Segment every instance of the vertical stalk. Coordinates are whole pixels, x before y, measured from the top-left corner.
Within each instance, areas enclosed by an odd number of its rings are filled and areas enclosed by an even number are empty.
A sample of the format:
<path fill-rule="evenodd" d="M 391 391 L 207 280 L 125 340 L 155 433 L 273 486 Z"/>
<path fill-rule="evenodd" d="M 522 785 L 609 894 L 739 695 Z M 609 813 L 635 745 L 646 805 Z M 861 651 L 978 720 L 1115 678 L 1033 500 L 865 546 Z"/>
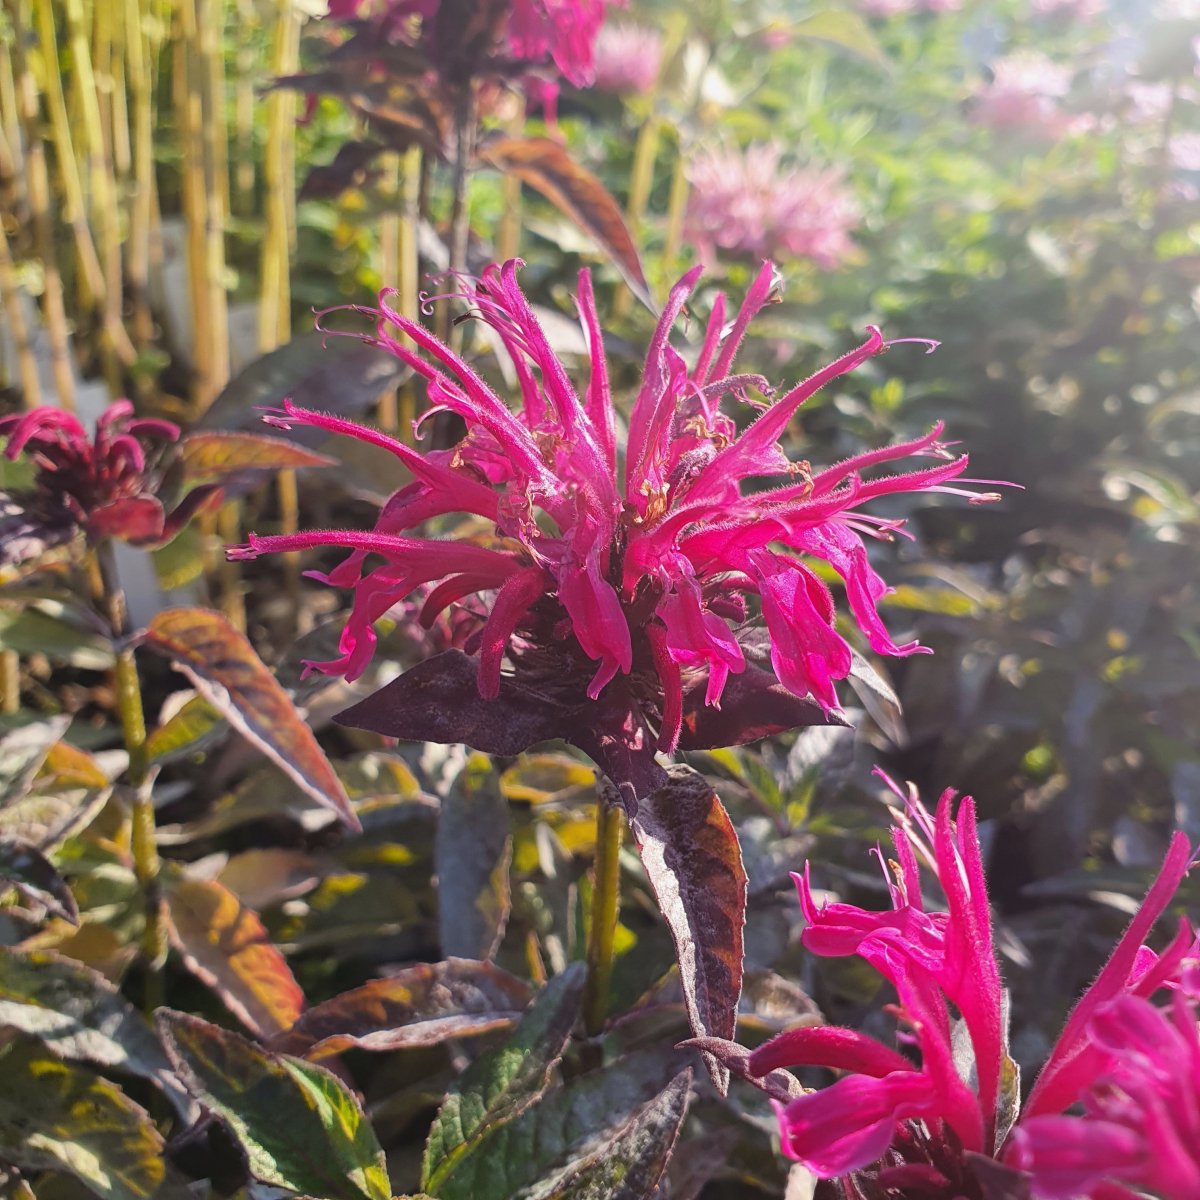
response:
<path fill-rule="evenodd" d="M 7 22 L 0 27 L 0 124 L 9 158 L 7 166 L 10 172 L 9 186 L 13 189 L 15 202 L 14 210 L 19 212 L 27 206 L 24 187 L 25 168 L 21 126 L 19 114 L 14 63 L 14 43 L 21 27 L 19 20 L 15 29 Z"/>
<path fill-rule="evenodd" d="M 294 214 L 292 210 L 294 192 L 295 93 L 278 88 L 267 95 L 267 134 L 264 180 L 266 191 L 266 230 L 263 244 L 258 339 L 259 349 L 264 353 L 291 339 L 290 263 L 294 237 Z M 298 68 L 299 44 L 299 21 L 291 0 L 277 0 L 271 70 L 274 76 L 294 74 Z M 299 517 L 299 498 L 295 471 L 282 471 L 277 475 L 276 485 L 281 534 L 296 533 Z M 300 613 L 300 554 L 285 554 L 283 567 L 290 614 L 298 620 Z M 243 604 L 242 627 L 245 620 Z"/>
<path fill-rule="evenodd" d="M 20 708 L 20 663 L 17 651 L 5 648 L 0 654 L 0 711 L 5 715 L 16 715 Z"/>
<path fill-rule="evenodd" d="M 594 865 L 593 895 L 587 945 L 587 974 L 583 1004 L 584 1023 L 587 1034 L 594 1037 L 602 1030 L 608 1008 L 620 895 L 619 876 L 619 856 L 623 827 L 623 814 L 619 804 L 611 803 L 602 788 L 597 803 L 596 845 Z"/>
<path fill-rule="evenodd" d="M 498 261 L 503 262 L 518 256 L 520 252 L 520 238 L 522 223 L 522 182 L 516 175 L 506 174 L 502 182 L 502 210 L 496 240 Z M 506 132 L 511 135 L 519 135 L 524 129 L 524 105 L 519 105 L 515 113 L 505 124 Z"/>
<path fill-rule="evenodd" d="M 394 271 L 398 273 L 402 233 L 401 226 L 403 219 L 401 195 L 401 157 L 389 151 L 384 158 L 384 169 L 379 192 L 385 207 L 379 222 L 379 271 L 381 287 L 391 286 Z M 390 386 L 379 395 L 376 418 L 383 429 L 394 433 L 398 426 L 397 387 Z M 402 307 L 401 311 L 408 315 L 413 315 Z"/>
<path fill-rule="evenodd" d="M 686 158 L 680 137 L 670 188 L 663 253 L 663 262 L 668 273 L 672 278 L 681 247 L 683 225 L 689 192 L 689 183 L 686 171 Z"/>
<path fill-rule="evenodd" d="M 653 184 L 654 168 L 658 153 L 661 120 L 653 111 L 643 123 L 638 133 L 632 164 L 626 216 L 631 235 L 637 240 L 639 228 L 645 214 Z M 628 315 L 634 294 L 627 288 L 619 288 L 614 298 L 613 309 L 614 318 L 621 319 Z"/>
<path fill-rule="evenodd" d="M 51 193 L 44 146 L 39 129 L 39 108 L 35 79 L 17 38 L 16 93 L 24 137 L 26 172 L 25 179 L 36 252 L 41 261 L 43 276 L 43 318 L 48 334 L 53 378 L 59 405 L 69 411 L 75 408 L 75 387 L 61 277 L 56 256 L 55 232 L 51 206 Z M 28 29 L 31 16 L 27 2 L 18 0 L 15 24 L 17 29 Z"/>
<path fill-rule="evenodd" d="M 448 235 L 449 269 L 452 274 L 465 272 L 467 268 L 469 237 L 468 181 L 475 135 L 475 120 L 474 97 L 472 83 L 468 81 L 463 84 L 456 100 L 454 118 L 455 144 L 452 172 L 452 201 Z M 451 307 L 443 303 L 438 308 L 437 331 L 443 341 L 451 341 Z"/>
<path fill-rule="evenodd" d="M 41 389 L 36 360 L 31 343 L 22 296 L 17 283 L 15 269 L 3 224 L 0 220 L 0 294 L 3 298 L 5 313 L 15 349 L 23 404 L 28 410 L 41 404 Z"/>
<path fill-rule="evenodd" d="M 254 207 L 255 173 L 253 146 L 254 107 L 255 102 L 253 78 L 256 68 L 253 38 L 257 19 L 253 0 L 237 0 L 236 11 L 239 33 L 239 42 L 235 60 L 236 73 L 234 109 L 235 143 L 236 147 L 232 202 L 233 211 L 243 217 L 250 216 Z"/>
<path fill-rule="evenodd" d="M 128 226 L 126 270 L 132 313 L 133 336 L 139 347 L 146 348 L 154 340 L 154 325 L 149 296 L 151 230 L 153 222 L 154 174 L 153 145 L 153 84 L 141 0 L 125 0 L 125 47 L 131 120 L 132 188 Z"/>
<path fill-rule="evenodd" d="M 161 970 L 167 954 L 166 920 L 160 881 L 160 865 L 155 836 L 155 816 L 152 795 L 152 776 L 146 751 L 146 730 L 140 681 L 133 649 L 126 644 L 130 632 L 125 597 L 116 572 L 111 543 L 104 541 L 94 551 L 94 564 L 100 583 L 100 596 L 116 647 L 115 686 L 118 713 L 129 761 L 127 777 L 132 792 L 131 845 L 135 873 L 143 892 L 146 923 L 142 941 L 142 950 L 147 969 L 146 1005 L 149 1010 L 162 1002 Z"/>
<path fill-rule="evenodd" d="M 415 145 L 406 150 L 401 161 L 402 211 L 398 229 L 397 266 L 397 286 L 400 311 L 414 320 L 420 320 L 419 295 L 419 252 L 418 248 L 422 184 L 425 173 L 425 160 L 420 147 Z M 400 386 L 397 398 L 394 431 L 405 441 L 412 439 L 412 426 L 416 416 L 416 395 L 414 383 L 410 381 Z"/>

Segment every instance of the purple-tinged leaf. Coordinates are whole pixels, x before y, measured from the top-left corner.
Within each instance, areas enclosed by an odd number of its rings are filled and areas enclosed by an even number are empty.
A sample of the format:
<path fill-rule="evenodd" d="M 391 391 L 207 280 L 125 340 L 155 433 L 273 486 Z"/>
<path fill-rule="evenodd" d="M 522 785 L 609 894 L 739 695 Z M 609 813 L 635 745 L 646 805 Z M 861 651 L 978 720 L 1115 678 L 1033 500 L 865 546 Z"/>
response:
<path fill-rule="evenodd" d="M 293 1028 L 275 1040 L 278 1050 L 318 1061 L 350 1048 L 378 1051 L 433 1045 L 451 1038 L 474 1036 L 509 1026 L 519 1018 L 529 999 L 528 985 L 491 964 L 457 959 L 408 967 L 387 978 L 376 979 L 315 1006 L 300 1017 Z"/>
<path fill-rule="evenodd" d="M 446 744 L 461 743 L 488 754 L 515 755 L 540 742 L 563 736 L 563 707 L 507 679 L 502 679 L 500 695 L 495 700 L 483 700 L 477 688 L 477 661 L 457 650 L 449 650 L 423 661 L 360 702 L 335 716 L 336 723 L 406 740 Z"/>
<path fill-rule="evenodd" d="M 975 1184 L 981 1200 L 1032 1200 L 1031 1178 L 1024 1172 L 1005 1165 L 991 1156 L 968 1151 L 963 1154 L 968 1174 Z"/>
<path fill-rule="evenodd" d="M 668 782 L 642 801 L 630 824 L 646 872 L 674 942 L 689 1021 L 696 1036 L 731 1039 L 734 1034 L 743 973 L 743 932 L 748 885 L 736 832 L 716 793 L 702 776 L 687 767 L 670 767 Z M 729 1072 L 714 1059 L 704 1059 L 718 1091 L 725 1094 Z"/>
<path fill-rule="evenodd" d="M 184 480 L 187 484 L 226 484 L 248 473 L 253 477 L 255 473 L 335 465 L 336 460 L 309 450 L 287 439 L 254 433 L 217 431 L 203 432 L 189 434 L 180 444 L 179 450 Z"/>
<path fill-rule="evenodd" d="M 442 798 L 434 850 L 437 885 L 439 939 L 443 956 L 487 960 L 492 957 L 500 943 L 512 904 L 509 871 L 512 849 L 508 802 L 500 791 L 498 776 L 485 756 L 473 755 Z"/>
<path fill-rule="evenodd" d="M 294 703 L 255 652 L 249 641 L 218 612 L 195 608 L 175 608 L 162 611 L 153 618 L 146 634 L 147 645 L 167 656 L 191 680 L 196 691 L 315 800 L 333 809 L 352 830 L 360 827 L 341 781 Z"/>
<path fill-rule="evenodd" d="M 705 684 L 698 684 L 684 696 L 684 715 L 679 744 L 680 750 L 697 750 L 730 747 L 748 743 L 799 727 L 832 725 L 844 726 L 848 723 L 837 712 L 827 712 L 811 697 L 799 697 L 788 690 L 769 672 L 748 665 L 745 671 L 728 678 L 719 709 L 704 704 Z"/>
<path fill-rule="evenodd" d="M 41 906 L 48 913 L 61 918 L 75 925 L 79 925 L 79 914 L 75 899 L 66 883 L 54 867 L 36 847 L 18 840 L 4 839 L 0 841 L 0 885 L 11 886 L 24 898 Z"/>
<path fill-rule="evenodd" d="M 730 1073 L 747 1081 L 781 1103 L 786 1103 L 806 1091 L 796 1078 L 782 1069 L 775 1069 L 762 1076 L 754 1075 L 749 1068 L 751 1051 L 737 1043 L 726 1039 L 714 1037 L 698 1037 L 679 1043 L 679 1048 L 693 1048 L 716 1061 Z"/>
<path fill-rule="evenodd" d="M 361 188 L 373 182 L 381 173 L 380 168 L 372 166 L 374 161 L 385 148 L 380 143 L 352 140 L 341 144 L 332 162 L 311 166 L 298 192 L 298 200 L 315 199 L 333 200 L 350 187 Z"/>
<path fill-rule="evenodd" d="M 577 1164 L 552 1184 L 535 1188 L 532 1195 L 542 1200 L 651 1200 L 665 1171 L 687 1112 L 692 1076 L 690 1068 L 676 1076 L 661 1093 L 634 1113 L 611 1140 L 590 1157 Z"/>
<path fill-rule="evenodd" d="M 479 148 L 479 157 L 482 163 L 520 180 L 542 194 L 581 229 L 592 237 L 617 267 L 634 293 L 651 309 L 655 308 L 636 247 L 618 204 L 594 175 L 572 159 L 560 142 L 544 137 L 529 138 L 495 135 L 485 140 Z"/>

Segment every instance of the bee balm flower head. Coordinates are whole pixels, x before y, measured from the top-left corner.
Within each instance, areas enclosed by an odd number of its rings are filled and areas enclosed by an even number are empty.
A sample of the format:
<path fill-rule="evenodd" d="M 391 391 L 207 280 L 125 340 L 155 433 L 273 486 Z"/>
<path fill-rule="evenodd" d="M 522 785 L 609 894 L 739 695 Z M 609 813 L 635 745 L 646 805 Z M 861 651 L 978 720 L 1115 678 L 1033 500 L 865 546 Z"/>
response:
<path fill-rule="evenodd" d="M 893 642 L 875 607 L 888 588 L 869 563 L 863 536 L 890 536 L 898 525 L 861 511 L 874 498 L 897 492 L 950 491 L 967 464 L 940 446 L 940 426 L 921 438 L 863 454 L 821 471 L 788 457 L 779 441 L 807 397 L 889 346 L 877 329 L 859 346 L 778 397 L 741 429 L 721 403 L 771 391 L 764 378 L 734 373 L 734 360 L 749 323 L 773 294 L 774 269 L 764 265 L 727 333 L 724 298 L 717 297 L 699 351 L 690 363 L 670 343 L 671 328 L 700 277 L 694 269 L 674 287 L 651 342 L 622 446 L 589 277 L 581 272 L 578 305 L 591 359 L 589 376 L 578 388 L 555 354 L 517 281 L 518 261 L 491 267 L 461 294 L 503 342 L 518 382 L 518 404 L 510 407 L 463 358 L 381 296 L 372 341 L 391 350 L 425 380 L 430 414 L 449 410 L 466 423 L 466 437 L 453 449 L 420 451 L 367 427 L 288 404 L 267 419 L 278 425 L 311 425 L 389 449 L 413 476 L 383 507 L 374 528 L 251 537 L 231 557 L 322 547 L 344 547 L 350 557 L 320 579 L 355 591 L 338 658 L 312 668 L 355 678 L 367 667 L 375 648 L 374 622 L 417 589 L 435 583 L 422 608 L 425 621 L 474 593 L 491 598 L 477 633 L 465 646 L 422 663 L 343 716 L 350 722 L 409 739 L 466 742 L 481 750 L 512 754 L 539 740 L 562 736 L 587 751 L 622 789 L 628 803 L 663 780 L 654 751 L 745 742 L 796 725 L 837 720 L 835 683 L 852 669 L 851 649 L 836 627 L 834 598 L 808 562 L 822 559 L 844 579 L 850 609 L 870 645 L 881 654 L 907 655 L 922 647 Z M 434 538 L 415 532 L 428 518 L 467 513 L 495 530 L 490 539 Z M 905 473 L 880 472 L 877 468 L 916 457 L 925 461 Z"/>

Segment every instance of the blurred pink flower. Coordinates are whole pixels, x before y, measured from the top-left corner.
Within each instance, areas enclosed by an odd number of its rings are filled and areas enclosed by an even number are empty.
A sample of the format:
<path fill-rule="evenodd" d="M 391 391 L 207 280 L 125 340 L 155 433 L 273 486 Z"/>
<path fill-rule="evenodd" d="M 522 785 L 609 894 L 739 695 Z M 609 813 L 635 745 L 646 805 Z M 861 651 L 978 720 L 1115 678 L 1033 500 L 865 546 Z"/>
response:
<path fill-rule="evenodd" d="M 13 563 L 37 556 L 45 548 L 68 541 L 78 530 L 92 543 L 111 537 L 137 545 L 155 545 L 170 540 L 196 511 L 214 495 L 215 486 L 195 488 L 169 511 L 164 508 L 163 495 L 178 491 L 178 480 L 164 481 L 167 453 L 180 438 L 180 428 L 165 420 L 133 418 L 133 405 L 126 399 L 111 404 L 99 417 L 92 438 L 73 414 L 47 405 L 23 413 L 0 417 L 0 437 L 9 437 L 4 456 L 13 461 L 24 452 L 36 467 L 33 489 L 0 494 L 0 563 Z"/>
<path fill-rule="evenodd" d="M 1062 108 L 1061 101 L 1070 91 L 1071 69 L 1035 52 L 1021 52 L 998 60 L 992 65 L 993 79 L 976 93 L 973 117 L 976 123 L 1003 132 L 1017 132 L 1042 140 L 1054 140 L 1071 130 L 1074 117 Z"/>
<path fill-rule="evenodd" d="M 751 258 L 807 259 L 823 269 L 834 269 L 854 248 L 849 233 L 860 222 L 861 212 L 839 169 L 784 164 L 782 146 L 766 142 L 740 150 L 724 147 L 700 151 L 691 160 L 688 171 L 691 184 L 685 224 L 686 235 L 702 255 L 712 255 L 716 249 Z"/>
<path fill-rule="evenodd" d="M 965 797 L 952 820 L 953 792 L 944 793 L 931 817 L 910 785 L 906 793 L 882 776 L 904 803 L 892 829 L 897 862 L 883 866 L 893 910 L 875 913 L 844 903 L 815 904 L 807 870 L 796 879 L 807 926 L 801 938 L 806 949 L 823 956 L 858 955 L 895 987 L 904 1041 L 920 1051 L 919 1065 L 889 1046 L 847 1027 L 809 1027 L 784 1032 L 752 1053 L 748 1068 L 758 1078 L 785 1066 L 818 1065 L 849 1072 L 831 1086 L 776 1105 L 784 1151 L 823 1179 L 863 1174 L 886 1192 L 912 1198 L 992 1194 L 978 1189 L 1007 1175 L 1012 1192 L 1057 1200 L 1086 1196 L 1106 1200 L 1127 1196 L 1101 1180 L 1127 1180 L 1158 1190 L 1173 1153 L 1191 1157 L 1178 1179 L 1195 1180 L 1200 1142 L 1200 1060 L 1170 1040 L 1173 1067 L 1152 1071 L 1145 1050 L 1165 1023 L 1145 1001 L 1158 990 L 1198 982 L 1197 943 L 1186 921 L 1161 956 L 1142 944 L 1195 860 L 1184 834 L 1175 834 L 1157 879 L 1095 982 L 1076 1005 L 1036 1082 L 1020 1121 L 1010 1135 L 1019 1095 L 1006 1077 L 1006 1010 L 994 949 L 973 802 Z M 947 901 L 947 912 L 927 912 L 922 899 L 919 860 L 931 869 Z M 1138 1108 L 1152 1093 L 1178 1110 L 1169 1120 L 1161 1116 L 1162 1105 Z M 1084 1119 L 1058 1116 L 1083 1097 L 1088 1114 Z M 1194 1187 L 1161 1191 L 1170 1200 L 1198 1195 Z M 1119 1020 L 1132 1014 L 1141 1024 L 1142 1037 Z M 961 1018 L 963 1037 L 955 1033 L 955 1014 Z M 1109 1138 L 1111 1124 L 1125 1125 Z"/>
<path fill-rule="evenodd" d="M 595 45 L 595 88 L 605 92 L 643 94 L 650 92 L 659 78 L 663 47 L 661 35 L 654 29 L 626 24 L 609 23 L 601 29 Z"/>
<path fill-rule="evenodd" d="M 962 7 L 963 0 L 856 0 L 856 6 L 859 11 L 869 16 L 880 17 L 888 17 L 904 13 L 937 13 L 957 11 Z"/>
<path fill-rule="evenodd" d="M 585 388 L 577 392 L 519 287 L 516 260 L 489 269 L 461 293 L 504 343 L 520 385 L 520 407 L 513 411 L 469 364 L 381 296 L 373 342 L 390 350 L 425 380 L 431 413 L 451 410 L 468 425 L 465 439 L 448 451 L 419 451 L 373 429 L 287 404 L 267 420 L 280 426 L 307 425 L 352 436 L 392 451 L 414 478 L 386 503 L 373 529 L 258 536 L 228 552 L 233 559 L 318 547 L 343 547 L 351 556 L 319 580 L 355 592 L 338 659 L 309 666 L 355 679 L 375 652 L 374 621 L 421 586 L 440 581 L 424 601 L 423 622 L 476 592 L 492 594 L 488 616 L 470 649 L 478 658 L 421 664 L 353 711 L 368 726 L 403 737 L 466 742 L 484 750 L 561 736 L 580 746 L 635 795 L 661 773 L 652 756 L 680 744 L 731 745 L 796 725 L 825 722 L 838 704 L 834 683 L 851 670 L 851 650 L 836 628 L 833 596 L 803 558 L 827 561 L 844 579 L 851 612 L 876 652 L 901 656 L 923 651 L 916 642 L 894 643 L 875 607 L 888 588 L 868 562 L 863 536 L 893 536 L 899 524 L 860 511 L 869 499 L 896 492 L 939 491 L 991 499 L 950 485 L 967 466 L 939 445 L 940 426 L 918 439 L 853 457 L 821 472 L 788 458 L 779 442 L 796 410 L 817 390 L 889 347 L 879 332 L 774 401 L 742 430 L 719 409 L 722 398 L 771 389 L 761 377 L 733 374 L 733 360 L 753 316 L 767 303 L 776 285 L 773 269 L 765 263 L 731 326 L 718 295 L 694 366 L 669 344 L 669 332 L 701 275 L 697 267 L 674 287 L 652 340 L 621 448 L 589 274 L 581 272 L 578 304 L 593 362 Z M 485 538 L 433 538 L 408 532 L 429 519 L 451 513 L 471 513 L 496 531 Z M 919 455 L 932 456 L 932 464 L 906 473 L 863 476 L 869 468 Z M 453 671 L 457 689 L 436 712 L 429 681 L 446 690 Z M 766 627 L 765 645 L 748 618 L 753 600 Z M 751 479 L 772 479 L 773 491 L 746 486 Z"/>

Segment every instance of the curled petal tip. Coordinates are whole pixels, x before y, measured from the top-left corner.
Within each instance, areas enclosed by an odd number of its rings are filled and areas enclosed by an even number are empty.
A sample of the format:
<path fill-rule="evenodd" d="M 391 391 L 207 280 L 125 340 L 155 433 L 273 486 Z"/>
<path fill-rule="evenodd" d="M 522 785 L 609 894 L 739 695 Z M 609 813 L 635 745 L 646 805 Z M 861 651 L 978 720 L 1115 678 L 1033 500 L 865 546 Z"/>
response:
<path fill-rule="evenodd" d="M 901 344 L 916 344 L 926 346 L 925 352 L 927 355 L 935 352 L 942 344 L 940 340 L 918 337 L 909 337 L 905 338 L 891 339 L 885 343 L 885 348 L 890 348 L 893 346 Z"/>
<path fill-rule="evenodd" d="M 230 562 L 251 561 L 257 559 L 259 552 L 252 544 L 239 544 L 225 547 L 225 559 Z"/>

